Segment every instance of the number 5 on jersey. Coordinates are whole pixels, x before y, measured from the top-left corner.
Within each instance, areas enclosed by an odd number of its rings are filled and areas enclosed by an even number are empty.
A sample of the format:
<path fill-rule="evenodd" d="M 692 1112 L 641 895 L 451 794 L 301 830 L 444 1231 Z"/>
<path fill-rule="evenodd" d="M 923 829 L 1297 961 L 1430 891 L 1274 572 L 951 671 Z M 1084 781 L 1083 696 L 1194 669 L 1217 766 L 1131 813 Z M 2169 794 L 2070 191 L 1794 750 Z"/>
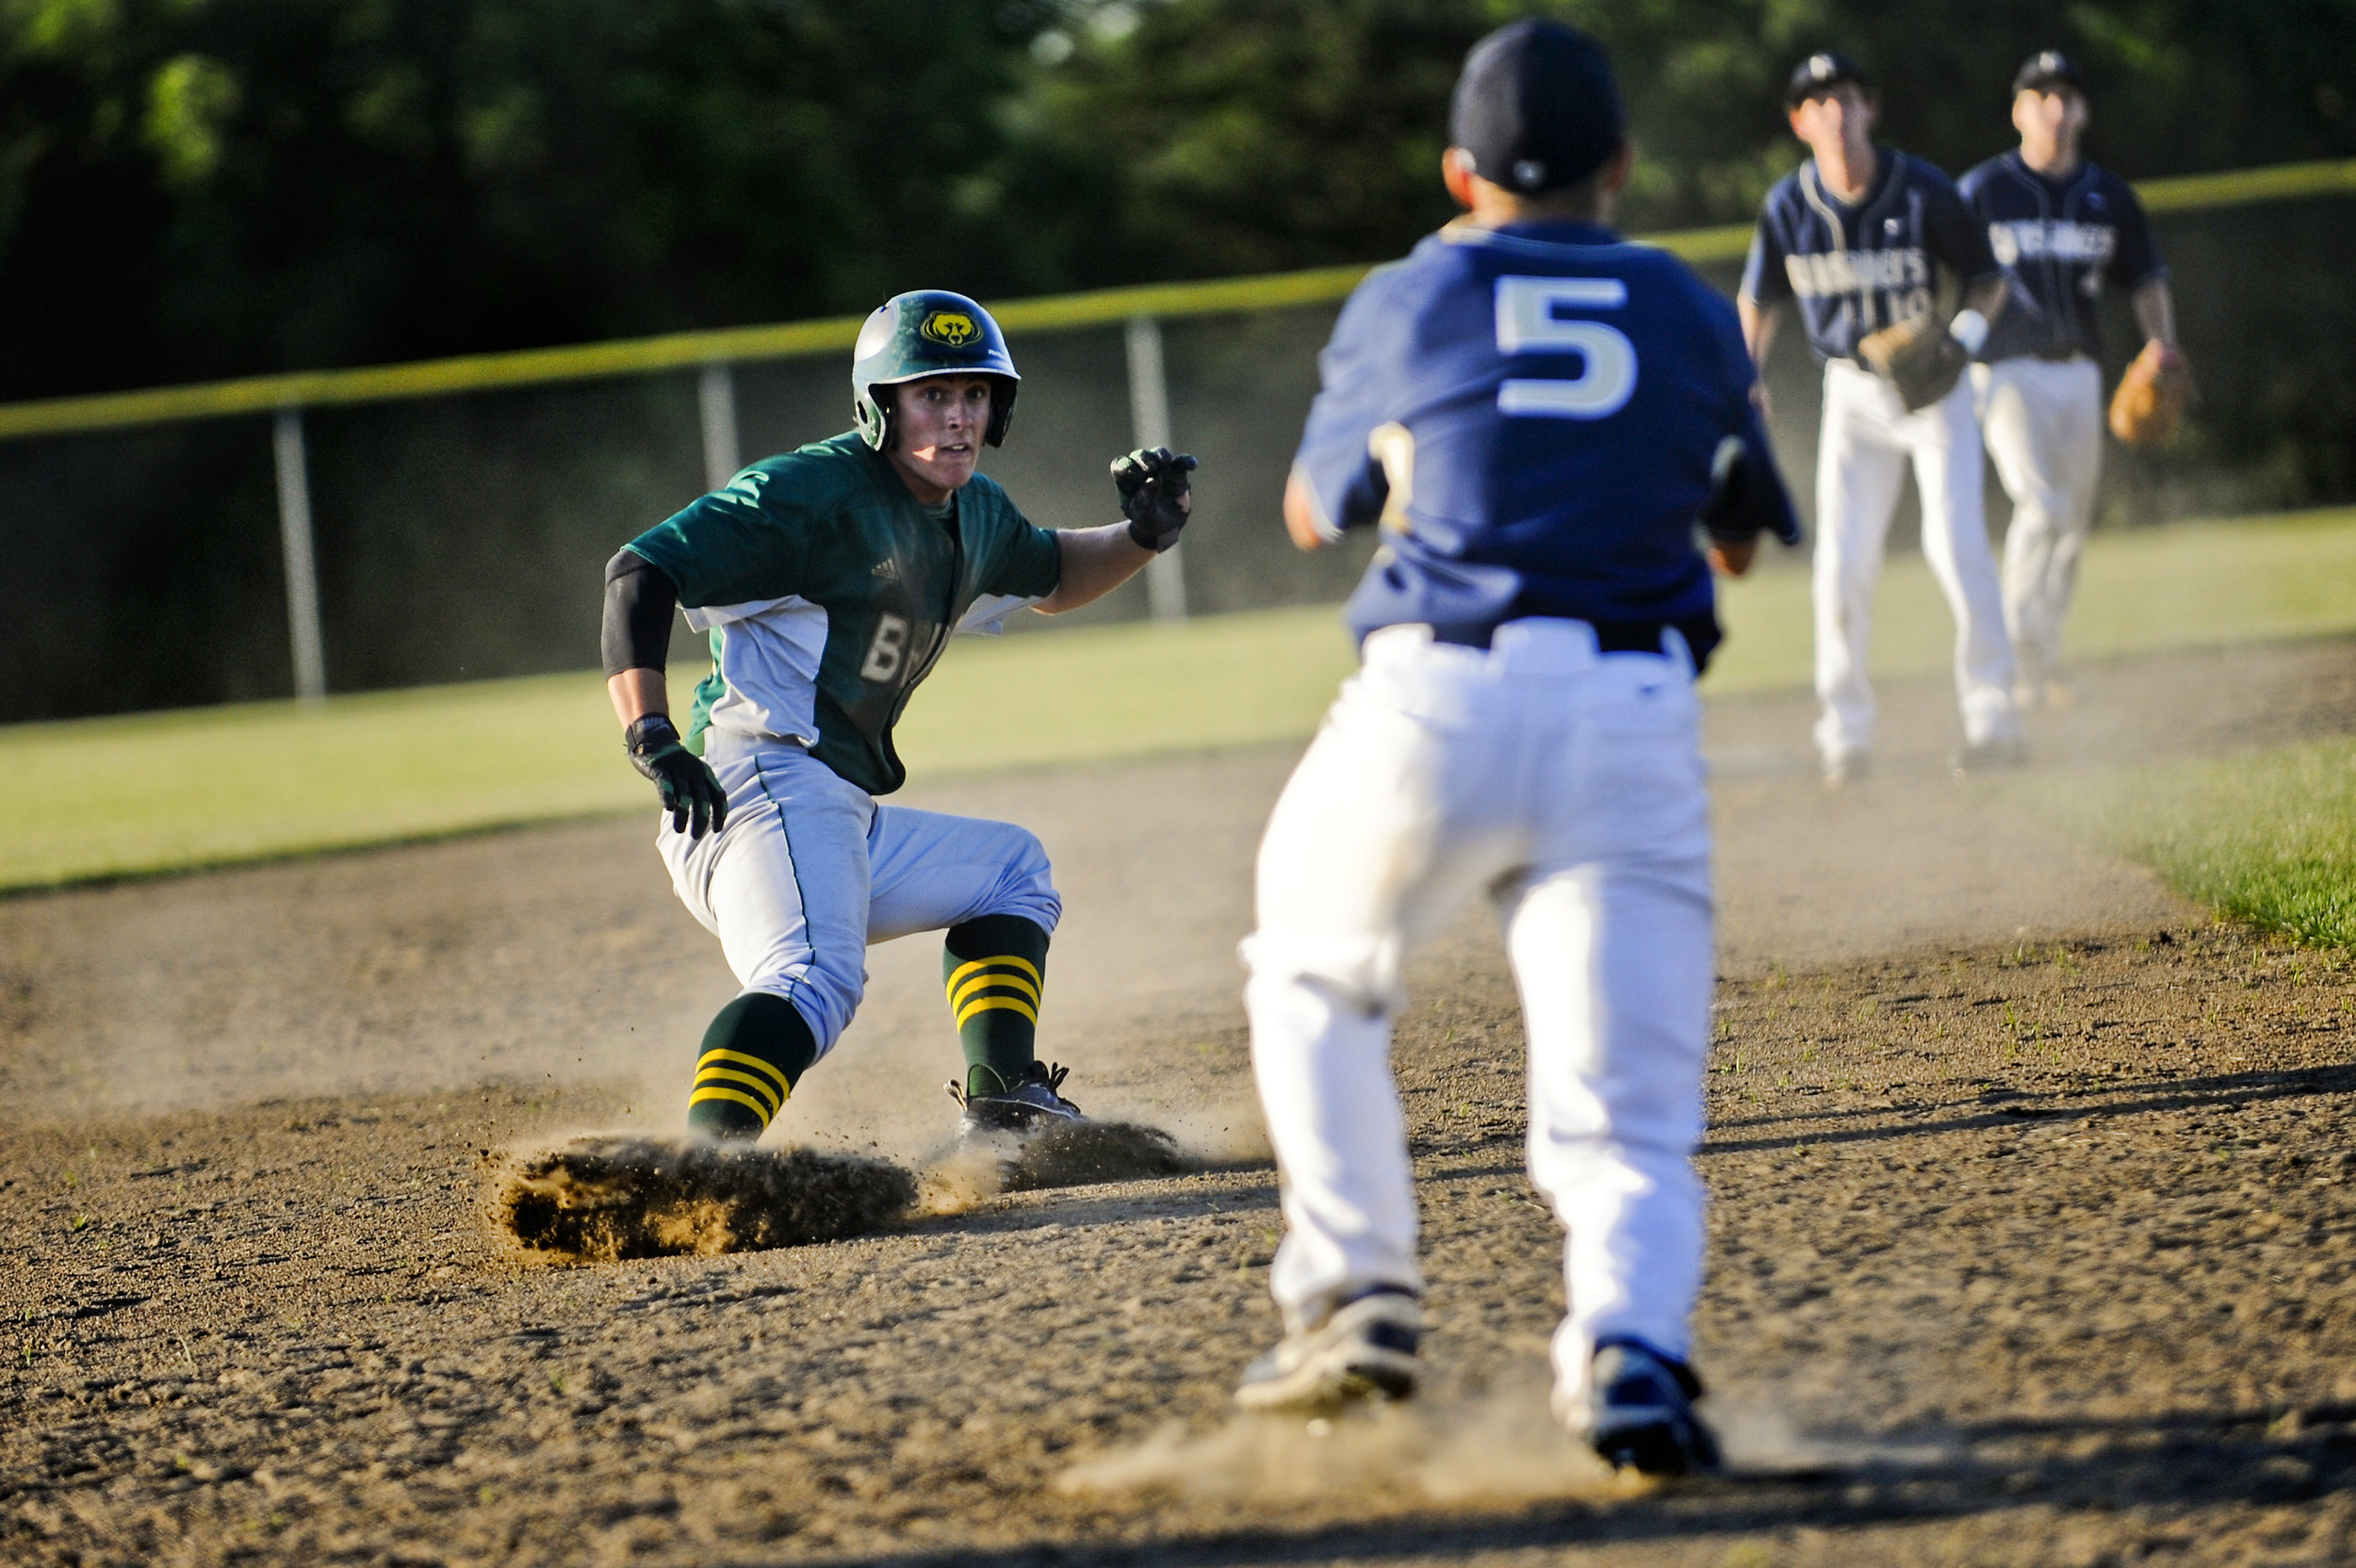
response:
<path fill-rule="evenodd" d="M 1627 304 L 1627 285 L 1618 279 L 1500 276 L 1495 286 L 1496 337 L 1501 355 L 1527 353 L 1575 354 L 1583 362 L 1579 375 L 1567 379 L 1507 378 L 1499 386 L 1496 404 L 1502 415 L 1580 419 L 1601 419 L 1624 408 L 1635 390 L 1638 369 L 1635 349 L 1628 337 L 1612 325 L 1593 319 L 1558 318 L 1559 309 L 1614 310 Z"/>

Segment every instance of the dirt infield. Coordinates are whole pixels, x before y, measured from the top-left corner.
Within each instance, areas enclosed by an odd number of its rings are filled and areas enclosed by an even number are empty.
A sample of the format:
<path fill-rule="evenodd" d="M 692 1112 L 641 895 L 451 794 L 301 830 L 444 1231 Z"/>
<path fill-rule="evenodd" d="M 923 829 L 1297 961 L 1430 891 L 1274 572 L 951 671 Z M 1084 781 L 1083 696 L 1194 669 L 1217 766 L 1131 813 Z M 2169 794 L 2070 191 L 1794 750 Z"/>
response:
<path fill-rule="evenodd" d="M 1638 1494 L 1592 1473 L 1545 1423 L 1541 1356 L 1561 1296 L 1556 1233 L 1520 1172 L 1519 1026 L 1492 938 L 1476 917 L 1417 963 L 1399 1057 L 1423 1185 L 1436 1387 L 1416 1408 L 1317 1436 L 1228 1418 L 1233 1376 L 1274 1330 L 1264 1283 L 1275 1230 L 1273 1173 L 1257 1162 L 1231 948 L 1247 924 L 1251 844 L 1290 758 L 1276 750 L 912 790 L 911 804 L 1014 816 L 1042 829 L 1071 906 L 1051 967 L 1047 1041 L 1088 1110 L 1165 1125 L 1227 1168 L 1151 1181 L 1014 1193 L 850 1240 L 771 1251 L 550 1268 L 500 1247 L 484 1211 L 499 1157 L 578 1132 L 667 1130 L 702 1018 L 732 989 L 710 940 L 667 898 L 642 824 L 595 824 L 0 903 L 0 1205 L 19 1247 L 0 1295 L 12 1331 L 0 1389 L 0 1559 L 30 1562 L 1329 1562 L 1865 1563 L 2333 1562 L 2355 1557 L 2356 973 L 2318 956 L 2212 926 L 2147 879 L 1942 776 L 1948 705 L 1921 686 L 1892 692 L 1883 771 L 1864 793 L 1826 800 L 1808 771 L 1802 702 L 1727 702 L 1713 709 L 1726 961 L 1706 1155 L 1714 1233 L 1698 1356 L 1740 1470 L 1731 1480 Z M 2356 646 L 2332 643 L 2089 671 L 2084 704 L 2040 728 L 2045 758 L 2153 755 L 2356 727 Z M 877 948 L 863 1017 L 785 1113 L 791 1141 L 918 1162 L 945 1137 L 950 1041 L 928 942 Z"/>

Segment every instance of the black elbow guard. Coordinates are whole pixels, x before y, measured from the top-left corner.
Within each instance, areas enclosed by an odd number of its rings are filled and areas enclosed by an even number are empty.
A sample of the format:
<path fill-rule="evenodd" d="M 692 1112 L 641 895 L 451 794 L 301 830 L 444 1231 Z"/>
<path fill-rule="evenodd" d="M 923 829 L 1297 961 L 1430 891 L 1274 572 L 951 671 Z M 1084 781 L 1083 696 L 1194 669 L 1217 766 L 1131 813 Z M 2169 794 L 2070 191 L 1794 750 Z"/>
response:
<path fill-rule="evenodd" d="M 663 571 L 627 547 L 608 562 L 600 638 L 603 669 L 608 678 L 630 668 L 665 668 L 674 612 L 678 604 L 677 587 Z"/>

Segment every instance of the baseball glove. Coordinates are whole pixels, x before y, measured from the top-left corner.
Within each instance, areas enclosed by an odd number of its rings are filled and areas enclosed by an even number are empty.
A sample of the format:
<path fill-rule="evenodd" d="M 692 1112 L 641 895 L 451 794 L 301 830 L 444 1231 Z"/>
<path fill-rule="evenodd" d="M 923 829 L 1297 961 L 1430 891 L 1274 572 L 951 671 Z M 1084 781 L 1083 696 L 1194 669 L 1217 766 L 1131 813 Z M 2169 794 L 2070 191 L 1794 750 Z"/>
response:
<path fill-rule="evenodd" d="M 2188 361 L 2182 351 L 2151 340 L 2129 366 L 2108 407 L 2108 425 L 2115 437 L 2133 446 L 2162 446 L 2174 439 L 2194 393 Z"/>
<path fill-rule="evenodd" d="M 1970 352 L 1952 335 L 1944 320 L 1926 314 L 1879 330 L 1866 336 L 1857 346 L 1857 356 L 1895 388 L 1907 413 L 1917 411 L 1940 400 L 1953 389 L 1970 363 Z"/>

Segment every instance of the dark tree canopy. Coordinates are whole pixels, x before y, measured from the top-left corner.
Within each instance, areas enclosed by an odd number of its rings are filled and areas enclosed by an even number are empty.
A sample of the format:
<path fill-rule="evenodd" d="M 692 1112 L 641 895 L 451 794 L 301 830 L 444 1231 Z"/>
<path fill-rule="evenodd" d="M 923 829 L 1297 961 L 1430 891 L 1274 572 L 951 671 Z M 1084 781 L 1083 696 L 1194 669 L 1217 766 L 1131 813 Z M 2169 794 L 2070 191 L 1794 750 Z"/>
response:
<path fill-rule="evenodd" d="M 1435 176 L 1449 87 L 1465 46 L 1498 22 L 1538 8 L 1587 24 L 1616 51 L 1644 158 L 1627 215 L 1634 227 L 1740 220 L 1797 153 L 1782 127 L 1778 87 L 1793 58 L 1828 44 L 1854 52 L 1881 75 L 1890 139 L 1956 168 L 2006 145 L 2005 85 L 2022 55 L 2055 43 L 2079 53 L 2094 79 L 2097 155 L 2134 175 L 2356 153 L 2356 0 L 1993 0 L 1969 7 L 1915 0 L 1581 0 L 1539 7 L 1452 0 L 18 0 L 0 8 L 0 399 L 858 311 L 918 282 L 995 295 L 1377 258 L 1397 253 L 1447 215 Z"/>
<path fill-rule="evenodd" d="M 1000 193 L 1017 159 L 1006 109 L 1027 70 L 1025 12 L 994 0 L 936 0 L 920 11 L 888 0 L 30 0 L 0 8 L 0 381 L 12 397 L 299 367 L 350 364 L 843 311 L 924 278 L 998 294 L 1053 286 L 1062 276 L 1025 243 Z"/>
<path fill-rule="evenodd" d="M 1625 217 L 1637 229 L 1747 220 L 1766 188 L 1802 155 L 1785 126 L 1780 95 L 1792 64 L 1820 48 L 1856 56 L 1880 80 L 1887 139 L 1957 171 L 2010 145 L 2009 83 L 2021 60 L 2043 47 L 2073 52 L 2090 75 L 2096 156 L 2133 177 L 2356 153 L 2356 3 L 2347 0 L 1992 0 L 1964 7 L 1950 0 L 1574 0 L 1530 5 L 1459 0 L 1179 0 L 1138 9 L 1138 25 L 1116 38 L 1090 35 L 1037 91 L 1054 129 L 1116 189 L 1120 221 L 1106 229 L 1095 267 L 1197 275 L 1395 253 L 1448 212 L 1435 177 L 1450 88 L 1464 50 L 1488 29 L 1523 14 L 1553 14 L 1594 31 L 1613 52 L 1642 156 Z"/>

